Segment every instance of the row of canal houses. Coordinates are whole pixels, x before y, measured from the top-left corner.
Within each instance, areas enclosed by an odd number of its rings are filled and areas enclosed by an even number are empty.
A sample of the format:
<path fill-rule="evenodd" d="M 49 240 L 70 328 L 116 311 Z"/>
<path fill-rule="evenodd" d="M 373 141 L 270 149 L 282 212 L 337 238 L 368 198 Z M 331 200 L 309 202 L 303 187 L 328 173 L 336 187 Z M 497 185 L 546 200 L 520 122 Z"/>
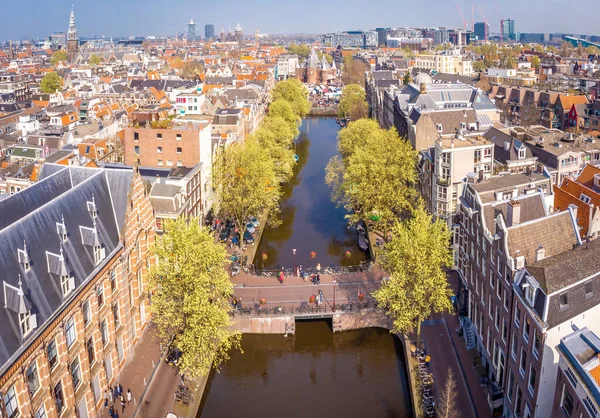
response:
<path fill-rule="evenodd" d="M 504 127 L 502 113 L 488 95 L 461 77 L 433 77 L 419 72 L 408 85 L 401 85 L 402 78 L 389 71 L 373 71 L 366 74 L 366 91 L 371 115 L 385 128 L 393 127 L 419 151 L 419 190 L 430 212 L 447 222 L 453 231 L 454 267 L 460 279 L 457 302 L 464 343 L 474 359 L 473 364 L 487 393 L 490 416 L 517 417 L 598 417 L 600 409 L 600 309 L 600 241 L 596 240 L 600 231 L 600 168 L 600 147 L 593 133 L 570 133 L 540 125 Z"/>

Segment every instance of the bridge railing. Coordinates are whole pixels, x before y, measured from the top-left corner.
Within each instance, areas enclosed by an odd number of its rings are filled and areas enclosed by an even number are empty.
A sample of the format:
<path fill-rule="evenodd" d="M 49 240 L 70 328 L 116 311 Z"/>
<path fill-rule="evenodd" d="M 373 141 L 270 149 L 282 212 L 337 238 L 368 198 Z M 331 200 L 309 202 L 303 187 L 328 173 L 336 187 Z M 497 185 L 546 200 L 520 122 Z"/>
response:
<path fill-rule="evenodd" d="M 366 261 L 358 265 L 350 266 L 329 266 L 322 268 L 319 270 L 314 267 L 304 268 L 302 271 L 308 275 L 318 274 L 329 275 L 337 275 L 361 272 L 369 272 L 373 270 L 374 266 L 374 261 Z M 261 277 L 279 277 L 282 270 L 280 269 L 250 269 L 250 274 Z M 296 272 L 291 269 L 284 269 L 283 271 L 285 277 L 296 277 Z"/>
<path fill-rule="evenodd" d="M 337 303 L 334 305 L 328 300 L 324 298 L 322 303 L 318 304 L 316 303 L 302 302 L 296 305 L 290 305 L 290 304 L 270 306 L 267 304 L 254 304 L 237 306 L 232 310 L 231 315 L 235 317 L 246 316 L 269 316 L 310 315 L 324 314 L 336 312 L 340 313 L 379 309 L 375 300 L 367 298 L 362 301 L 354 300 L 347 300 L 346 303 Z"/>

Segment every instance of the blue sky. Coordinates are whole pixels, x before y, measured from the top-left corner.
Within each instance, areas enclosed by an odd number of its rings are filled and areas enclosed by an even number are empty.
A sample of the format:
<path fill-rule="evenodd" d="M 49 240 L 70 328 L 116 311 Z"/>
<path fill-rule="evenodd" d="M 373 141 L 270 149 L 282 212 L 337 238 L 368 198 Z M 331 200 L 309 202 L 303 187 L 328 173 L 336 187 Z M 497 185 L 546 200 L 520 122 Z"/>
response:
<path fill-rule="evenodd" d="M 217 34 L 221 27 L 232 28 L 239 22 L 247 35 L 258 29 L 264 33 L 317 33 L 353 29 L 365 29 L 377 27 L 432 26 L 460 27 L 462 23 L 455 0 L 211 0 L 100 0 L 30 0 L 23 2 L 11 0 L 0 0 L 0 40 L 43 37 L 53 32 L 67 30 L 71 3 L 75 6 L 76 20 L 80 36 L 172 35 L 185 30 L 185 25 L 192 17 L 198 25 L 198 34 L 203 33 L 205 23 L 214 23 Z M 600 27 L 594 24 L 600 12 L 600 0 L 496 0 L 502 17 L 515 19 L 517 32 L 554 32 L 600 34 Z M 466 0 L 459 0 L 466 19 L 470 22 L 472 4 L 475 4 L 475 21 L 482 20 L 476 6 L 480 5 L 493 30 L 498 32 L 499 18 L 493 0 L 478 0 L 474 3 Z"/>

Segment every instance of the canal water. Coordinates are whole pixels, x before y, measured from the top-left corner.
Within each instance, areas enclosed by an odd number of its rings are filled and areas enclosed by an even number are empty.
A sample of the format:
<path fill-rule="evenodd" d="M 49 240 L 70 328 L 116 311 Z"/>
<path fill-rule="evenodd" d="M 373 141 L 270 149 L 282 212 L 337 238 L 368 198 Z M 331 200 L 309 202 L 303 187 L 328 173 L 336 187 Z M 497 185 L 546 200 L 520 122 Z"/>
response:
<path fill-rule="evenodd" d="M 357 247 L 357 232 L 353 229 L 349 229 L 345 218 L 346 212 L 343 208 L 338 208 L 331 200 L 331 190 L 325 183 L 325 168 L 330 158 L 337 154 L 337 134 L 340 128 L 334 118 L 315 117 L 303 120 L 300 134 L 295 143 L 296 153 L 299 158 L 292 179 L 284 185 L 281 207 L 281 216 L 282 224 L 276 228 L 265 228 L 253 263 L 257 269 L 266 269 L 293 268 L 294 262 L 293 249 L 296 249 L 295 264 L 305 267 L 315 267 L 318 262 L 323 268 L 327 266 L 352 266 L 366 260 L 366 254 Z M 311 259 L 311 252 L 316 253 L 316 257 Z M 264 261 L 263 253 L 268 257 Z"/>
<path fill-rule="evenodd" d="M 412 417 L 412 412 L 401 342 L 387 330 L 374 328 L 334 333 L 325 321 L 297 322 L 295 336 L 244 334 L 242 340 L 243 354 L 235 351 L 220 373 L 213 372 L 206 387 L 204 400 L 197 417 L 206 418 L 229 417 L 254 418 L 300 418 L 316 416 L 323 417 L 357 418 L 372 417 Z"/>

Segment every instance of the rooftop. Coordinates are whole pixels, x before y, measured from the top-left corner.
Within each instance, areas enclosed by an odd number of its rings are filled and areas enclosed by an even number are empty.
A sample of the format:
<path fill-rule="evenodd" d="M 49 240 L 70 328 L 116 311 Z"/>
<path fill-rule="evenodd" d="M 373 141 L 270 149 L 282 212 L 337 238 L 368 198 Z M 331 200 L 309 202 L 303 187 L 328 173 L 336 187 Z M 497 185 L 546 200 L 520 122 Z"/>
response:
<path fill-rule="evenodd" d="M 579 381 L 583 383 L 591 394 L 597 405 L 600 405 L 600 338 L 586 327 L 584 327 L 561 339 L 559 346 L 559 350 L 579 376 Z"/>

